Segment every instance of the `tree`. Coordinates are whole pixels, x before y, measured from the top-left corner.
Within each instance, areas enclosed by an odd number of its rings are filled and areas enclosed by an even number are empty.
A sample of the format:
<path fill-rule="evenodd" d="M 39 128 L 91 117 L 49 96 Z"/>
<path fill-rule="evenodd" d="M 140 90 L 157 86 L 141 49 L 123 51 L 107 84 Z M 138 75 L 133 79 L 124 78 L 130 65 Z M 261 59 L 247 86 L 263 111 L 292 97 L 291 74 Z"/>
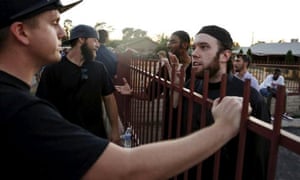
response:
<path fill-rule="evenodd" d="M 249 56 L 253 63 L 253 58 L 251 49 L 249 48 L 247 51 L 247 55 Z"/>
<path fill-rule="evenodd" d="M 70 30 L 71 30 L 73 25 L 72 24 L 72 20 L 70 19 L 65 19 L 63 25 L 64 23 L 64 27 L 65 35 L 62 40 L 62 42 L 66 42 L 65 41 L 70 39 Z"/>
<path fill-rule="evenodd" d="M 240 48 L 240 46 L 238 42 L 233 42 L 233 50 L 236 50 Z"/>
<path fill-rule="evenodd" d="M 147 37 L 147 32 L 143 30 L 139 29 L 129 28 L 124 28 L 122 31 L 123 35 L 122 39 L 125 41 L 133 39 Z"/>
<path fill-rule="evenodd" d="M 134 30 L 133 34 L 133 38 L 139 38 L 146 37 L 147 33 L 146 31 L 139 29 L 135 29 L 137 30 Z"/>
<path fill-rule="evenodd" d="M 250 48 L 247 50 L 247 56 L 248 54 L 251 58 L 252 55 L 252 52 Z"/>
<path fill-rule="evenodd" d="M 294 62 L 294 57 L 291 50 L 290 50 L 286 53 L 285 58 L 285 63 L 288 64 L 293 64 Z"/>
<path fill-rule="evenodd" d="M 94 27 L 96 30 L 104 29 L 109 32 L 113 32 L 115 29 L 110 25 L 109 25 L 105 22 L 97 22 Z"/>
<path fill-rule="evenodd" d="M 169 39 L 166 35 L 162 34 L 160 35 L 158 35 L 158 41 L 157 41 L 159 44 L 155 50 L 155 52 L 157 52 L 161 50 L 167 50 L 168 48 L 167 49 L 167 44 Z"/>
<path fill-rule="evenodd" d="M 106 44 L 107 47 L 110 47 L 115 48 L 123 42 L 120 40 L 109 40 Z"/>
<path fill-rule="evenodd" d="M 102 29 L 104 29 L 106 25 L 106 22 L 96 22 L 95 26 L 93 27 L 97 30 Z"/>
<path fill-rule="evenodd" d="M 132 28 L 124 28 L 122 31 L 123 35 L 122 39 L 125 40 L 130 40 L 133 36 L 134 29 Z"/>

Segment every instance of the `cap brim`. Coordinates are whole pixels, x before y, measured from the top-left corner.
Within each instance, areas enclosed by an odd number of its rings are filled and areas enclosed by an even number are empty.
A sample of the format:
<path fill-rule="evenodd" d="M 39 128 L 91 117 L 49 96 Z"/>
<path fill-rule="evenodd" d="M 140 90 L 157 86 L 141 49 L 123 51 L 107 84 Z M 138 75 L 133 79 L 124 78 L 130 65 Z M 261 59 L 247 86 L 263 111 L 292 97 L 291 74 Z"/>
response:
<path fill-rule="evenodd" d="M 49 1 L 48 3 L 44 4 L 38 4 L 16 14 L 10 17 L 11 22 L 12 21 L 18 19 L 29 17 L 40 13 L 44 11 L 49 10 L 56 9 L 60 11 L 60 13 L 62 13 L 73 7 L 78 4 L 82 2 L 84 0 L 79 0 L 75 2 L 64 6 L 58 1 L 60 3 L 57 3 L 57 1 Z"/>
<path fill-rule="evenodd" d="M 60 13 L 62 13 L 70 9 L 83 1 L 84 0 L 80 0 L 78 1 L 73 3 L 63 6 L 58 9 Z"/>

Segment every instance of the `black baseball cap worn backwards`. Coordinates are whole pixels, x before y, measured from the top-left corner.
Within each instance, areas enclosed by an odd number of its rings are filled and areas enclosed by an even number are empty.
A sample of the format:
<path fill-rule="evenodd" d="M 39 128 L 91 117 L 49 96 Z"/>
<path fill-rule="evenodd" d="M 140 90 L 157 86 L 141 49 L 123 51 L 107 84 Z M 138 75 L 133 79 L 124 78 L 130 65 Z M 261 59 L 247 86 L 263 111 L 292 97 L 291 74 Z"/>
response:
<path fill-rule="evenodd" d="M 94 38 L 98 39 L 98 34 L 96 30 L 92 27 L 87 25 L 81 25 L 83 24 L 75 26 L 72 30 L 71 28 L 70 36 L 70 40 L 73 40 L 79 38 Z"/>
<path fill-rule="evenodd" d="M 98 34 L 96 30 L 92 27 L 87 25 L 81 25 L 83 24 L 75 26 L 72 30 L 71 28 L 70 35 L 70 39 L 64 42 L 65 43 L 69 43 L 71 41 L 75 39 L 82 38 L 94 38 L 99 39 L 98 36 Z"/>
<path fill-rule="evenodd" d="M 78 0 L 74 2 L 67 5 L 63 5 L 60 0 L 1 0 L 0 5 L 0 15 L 1 20 L 0 24 L 0 28 L 6 27 L 13 23 L 14 22 L 26 19 L 32 17 L 48 10 L 58 9 L 62 14 L 65 11 L 82 2 L 84 0 Z"/>

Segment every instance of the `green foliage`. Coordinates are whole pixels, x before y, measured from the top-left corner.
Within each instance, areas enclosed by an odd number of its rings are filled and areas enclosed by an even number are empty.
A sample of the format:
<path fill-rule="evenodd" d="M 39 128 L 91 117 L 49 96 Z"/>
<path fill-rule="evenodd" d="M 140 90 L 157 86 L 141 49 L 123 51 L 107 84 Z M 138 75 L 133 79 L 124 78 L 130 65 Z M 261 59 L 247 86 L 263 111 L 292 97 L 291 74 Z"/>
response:
<path fill-rule="evenodd" d="M 252 52 L 250 48 L 247 50 L 247 55 L 251 57 L 252 56 Z"/>
<path fill-rule="evenodd" d="M 96 22 L 95 26 L 94 27 L 97 31 L 101 29 L 103 29 L 109 32 L 113 32 L 115 29 L 110 25 L 109 25 L 105 22 Z"/>
<path fill-rule="evenodd" d="M 159 44 L 155 50 L 155 52 L 157 52 L 161 50 L 167 50 L 168 49 L 167 46 L 168 40 L 169 38 L 163 34 L 159 36 L 160 39 L 158 41 Z"/>
<path fill-rule="evenodd" d="M 143 30 L 139 29 L 129 28 L 124 28 L 122 31 L 123 35 L 122 40 L 126 41 L 134 39 L 139 38 L 147 37 L 147 32 Z"/>
<path fill-rule="evenodd" d="M 290 50 L 286 53 L 285 58 L 285 62 L 288 64 L 290 64 L 294 63 L 294 57 L 291 50 Z"/>
<path fill-rule="evenodd" d="M 247 55 L 249 56 L 253 63 L 253 58 L 251 49 L 249 48 L 247 51 Z"/>
<path fill-rule="evenodd" d="M 115 48 L 123 42 L 120 40 L 108 40 L 110 41 L 106 42 L 106 46 L 109 47 Z"/>
<path fill-rule="evenodd" d="M 232 49 L 235 50 L 239 49 L 240 47 L 239 43 L 237 42 L 233 42 L 233 46 Z"/>

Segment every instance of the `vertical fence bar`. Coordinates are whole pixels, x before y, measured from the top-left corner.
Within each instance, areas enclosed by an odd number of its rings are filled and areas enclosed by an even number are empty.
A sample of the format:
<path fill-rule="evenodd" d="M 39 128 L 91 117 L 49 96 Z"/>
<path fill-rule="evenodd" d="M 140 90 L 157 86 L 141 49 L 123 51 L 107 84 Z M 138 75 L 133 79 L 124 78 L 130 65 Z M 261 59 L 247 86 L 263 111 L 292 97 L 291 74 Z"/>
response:
<path fill-rule="evenodd" d="M 243 102 L 243 106 L 241 114 L 240 132 L 239 136 L 238 149 L 236 171 L 236 178 L 234 179 L 238 180 L 242 179 L 243 167 L 244 158 L 245 150 L 245 146 L 247 130 L 247 122 L 248 112 L 248 108 L 250 93 L 250 79 L 246 79 L 244 84 L 244 88 L 243 97 L 244 97 Z"/>
<path fill-rule="evenodd" d="M 215 153 L 214 165 L 214 169 L 213 178 L 214 180 L 218 180 L 219 175 L 220 163 L 220 157 L 221 151 L 220 150 Z M 226 96 L 227 79 L 227 75 L 225 74 L 223 74 L 222 77 L 220 93 L 220 99 L 221 97 L 220 101 L 224 96 Z"/>
<path fill-rule="evenodd" d="M 140 131 L 138 127 L 139 127 L 138 124 L 138 104 L 136 99 L 135 98 L 133 111 L 134 115 L 134 119 L 132 125 L 132 126 L 136 127 L 134 128 L 138 137 L 140 137 Z M 135 67 L 134 72 L 134 82 L 133 84 L 135 85 L 135 89 L 134 93 L 135 97 L 138 97 L 139 96 L 138 85 L 138 75 L 139 75 L 137 70 L 135 69 L 138 67 L 138 63 L 139 63 L 138 59 L 133 59 L 134 67 Z M 140 142 L 140 138 L 138 143 L 137 141 L 137 144 L 141 143 Z"/>
<path fill-rule="evenodd" d="M 145 112 L 146 112 L 146 101 L 141 101 L 141 116 L 140 114 L 141 119 L 140 119 L 142 130 L 143 144 L 146 144 L 147 142 L 148 135 L 147 134 L 147 123 L 146 125 L 147 120 L 147 116 Z M 145 84 L 145 77 L 143 73 L 146 69 L 147 64 L 145 60 L 143 59 L 141 59 L 142 65 L 141 63 L 141 67 L 140 76 L 141 76 L 140 85 L 141 85 L 140 88 L 141 98 L 143 95 L 142 87 L 143 88 Z"/>
<path fill-rule="evenodd" d="M 134 103 L 135 102 L 134 106 L 135 106 L 133 110 L 135 114 L 134 117 L 134 121 L 136 132 L 136 133 L 140 138 L 140 130 L 138 124 L 138 117 L 139 113 L 138 108 L 138 102 L 137 98 L 139 97 L 138 85 L 139 79 L 138 81 L 139 75 L 138 70 L 137 70 L 139 62 L 138 59 L 134 59 L 134 63 L 135 69 L 134 67 L 135 75 L 135 84 L 134 82 L 135 88 L 134 87 L 135 91 L 135 99 Z M 141 143 L 141 139 L 139 139 L 139 143 Z"/>
<path fill-rule="evenodd" d="M 168 113 L 167 111 L 168 107 L 166 105 L 167 103 L 166 102 L 168 97 L 167 96 L 167 90 L 168 92 L 167 85 L 167 79 L 168 75 L 167 72 L 164 72 L 163 75 L 161 71 L 160 70 L 159 77 L 160 77 L 164 77 L 162 81 L 161 78 L 159 78 L 158 82 L 162 84 L 163 86 L 163 97 L 162 95 L 163 103 L 162 101 L 163 106 L 162 119 L 163 119 L 162 126 L 162 133 L 161 131 L 163 139 L 167 139 L 169 132 L 167 129 L 167 127 L 164 126 L 167 124 L 169 124 L 169 122 L 165 122 L 165 121 L 169 121 L 169 119 L 166 119 L 166 113 Z M 159 84 L 158 87 L 157 91 L 160 92 L 159 89 Z M 166 130 L 168 131 L 166 132 L 165 132 Z"/>
<path fill-rule="evenodd" d="M 192 122 L 193 106 L 193 98 L 195 86 L 195 69 L 192 69 L 191 75 L 190 88 L 189 86 L 190 90 L 188 97 L 188 105 L 187 122 L 187 131 L 186 129 L 187 133 L 185 134 L 187 134 L 191 133 L 192 129 Z"/>
<path fill-rule="evenodd" d="M 142 124 L 144 128 L 143 127 L 144 131 L 143 135 L 144 137 L 144 144 L 148 143 L 149 137 L 149 133 L 148 116 L 149 113 L 148 108 L 147 106 L 148 104 L 147 102 L 143 100 L 143 109 L 142 113 L 143 115 L 143 119 L 144 123 Z M 148 69 L 149 71 L 149 60 L 142 59 L 143 61 L 143 67 L 141 72 L 142 78 L 143 76 L 142 81 L 142 89 L 141 90 L 143 96 L 144 94 L 144 90 L 143 88 L 146 87 L 146 82 L 145 73 Z"/>
<path fill-rule="evenodd" d="M 283 86 L 279 86 L 277 89 L 276 97 L 275 114 L 275 119 L 273 124 L 273 128 L 271 140 L 270 154 L 269 158 L 268 167 L 268 173 L 267 178 L 268 180 L 272 180 L 275 179 L 275 175 L 276 169 L 277 159 L 279 144 L 280 133 L 282 116 L 283 112 L 283 108 L 284 104 L 283 104 L 285 96 L 285 87 Z"/>
<path fill-rule="evenodd" d="M 172 68 L 171 83 L 171 87 L 167 89 L 170 93 L 170 97 L 166 97 L 166 98 L 170 98 L 170 99 L 169 103 L 170 101 L 169 107 L 167 107 L 169 111 L 169 115 L 168 132 L 168 139 L 171 139 L 173 131 L 172 129 L 173 125 L 173 107 L 172 109 L 173 104 L 173 100 L 174 88 L 174 83 L 175 71 L 175 67 L 173 64 Z"/>
<path fill-rule="evenodd" d="M 153 100 L 151 101 L 149 101 L 148 106 L 149 112 L 151 112 L 150 114 L 149 115 L 149 122 L 153 122 L 151 123 L 150 124 L 150 142 L 153 142 L 154 140 L 153 133 L 155 122 L 154 124 L 155 120 L 154 122 L 155 106 L 155 101 Z M 156 69 L 157 65 L 157 62 L 153 61 L 151 61 L 151 63 L 150 67 L 154 67 L 152 71 L 148 71 L 149 73 L 156 74 L 157 68 Z M 149 86 L 148 84 L 150 83 L 147 83 L 147 86 Z M 151 111 L 150 110 L 150 105 L 151 107 Z M 148 79 L 149 81 L 149 78 Z"/>
<path fill-rule="evenodd" d="M 188 103 L 187 116 L 187 120 L 186 120 L 187 122 L 186 133 L 183 135 L 190 134 L 192 130 L 192 120 L 193 114 L 192 116 L 193 112 L 193 98 L 195 86 L 195 69 L 192 69 L 191 75 L 190 88 L 189 86 L 190 90 L 190 91 L 187 98 L 188 98 Z M 188 178 L 188 171 L 185 171 L 184 174 L 184 179 L 187 180 Z"/>
<path fill-rule="evenodd" d="M 204 128 L 206 126 L 207 104 L 206 102 L 208 98 L 208 93 L 209 75 L 209 71 L 207 70 L 205 70 L 204 75 L 202 94 L 203 95 L 201 103 L 201 107 L 200 112 L 201 112 L 200 123 L 200 129 Z M 202 175 L 202 163 L 200 163 L 197 168 L 197 179 L 200 179 Z"/>
<path fill-rule="evenodd" d="M 182 66 L 180 70 L 180 81 L 178 87 L 176 88 L 177 94 L 178 92 L 178 97 L 177 110 L 178 110 L 177 113 L 177 128 L 176 137 L 180 137 L 181 133 L 182 116 L 182 102 L 183 96 L 179 94 L 182 94 L 183 93 L 184 79 L 185 75 L 184 66 Z"/>
<path fill-rule="evenodd" d="M 161 99 L 160 91 L 160 87 L 162 83 L 161 78 L 158 79 L 158 84 L 157 89 L 153 89 L 152 88 L 153 92 L 156 90 L 158 95 L 156 102 L 156 137 L 155 141 L 156 141 L 160 140 L 159 136 L 159 132 L 163 133 L 161 129 L 161 131 L 159 131 L 160 116 L 159 117 L 160 113 Z M 162 63 L 160 61 L 159 64 L 159 69 L 157 73 L 155 70 L 154 75 L 159 74 L 159 77 L 162 77 L 161 74 Z M 164 127 L 163 123 L 164 121 L 164 113 L 162 113 L 162 119 L 160 128 L 161 126 L 162 130 Z M 163 106 L 162 108 L 164 108 Z M 162 134 L 161 135 L 162 137 Z"/>

